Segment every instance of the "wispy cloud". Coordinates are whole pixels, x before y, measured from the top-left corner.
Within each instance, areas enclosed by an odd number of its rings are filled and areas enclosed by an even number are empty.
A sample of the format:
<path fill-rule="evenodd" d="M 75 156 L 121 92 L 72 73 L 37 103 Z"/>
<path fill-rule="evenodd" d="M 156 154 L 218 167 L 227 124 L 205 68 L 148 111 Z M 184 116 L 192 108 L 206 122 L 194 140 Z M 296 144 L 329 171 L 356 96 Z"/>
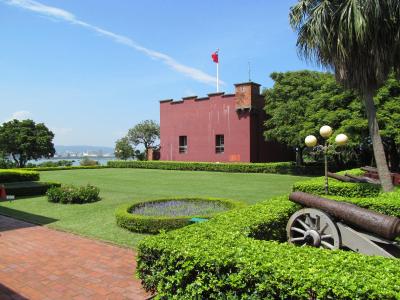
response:
<path fill-rule="evenodd" d="M 94 25 L 90 24 L 78 19 L 75 15 L 65 10 L 56 7 L 48 6 L 33 0 L 0 0 L 8 4 L 46 16 L 86 28 L 110 39 L 117 43 L 122 44 L 142 53 L 151 58 L 162 62 L 167 65 L 172 69 L 189 77 L 197 81 L 208 84 L 213 85 L 216 83 L 216 78 L 198 69 L 180 63 L 170 56 L 168 55 L 142 46 L 130 38 L 122 35 L 117 34 Z M 224 84 L 224 82 L 220 80 L 220 84 Z"/>

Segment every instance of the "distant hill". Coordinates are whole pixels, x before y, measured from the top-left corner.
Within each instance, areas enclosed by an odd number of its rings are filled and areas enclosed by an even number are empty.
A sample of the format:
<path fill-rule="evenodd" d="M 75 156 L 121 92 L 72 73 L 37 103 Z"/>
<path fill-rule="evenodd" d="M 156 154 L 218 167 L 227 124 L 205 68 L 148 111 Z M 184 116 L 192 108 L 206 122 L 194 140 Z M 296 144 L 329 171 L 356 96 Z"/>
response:
<path fill-rule="evenodd" d="M 90 151 L 101 151 L 105 154 L 106 153 L 114 153 L 114 148 L 110 147 L 98 146 L 78 145 L 73 145 L 69 146 L 63 145 L 55 145 L 56 153 L 63 153 L 67 151 L 72 152 L 78 152 L 78 153 Z"/>

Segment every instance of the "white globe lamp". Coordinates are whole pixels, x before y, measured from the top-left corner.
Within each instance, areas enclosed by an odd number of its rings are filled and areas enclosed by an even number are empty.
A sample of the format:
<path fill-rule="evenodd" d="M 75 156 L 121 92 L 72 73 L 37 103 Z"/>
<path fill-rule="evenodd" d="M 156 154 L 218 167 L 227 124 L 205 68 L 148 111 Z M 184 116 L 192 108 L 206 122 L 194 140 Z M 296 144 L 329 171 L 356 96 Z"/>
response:
<path fill-rule="evenodd" d="M 320 135 L 324 138 L 326 139 L 330 137 L 331 136 L 333 131 L 331 127 L 327 125 L 325 125 L 320 128 Z"/>
<path fill-rule="evenodd" d="M 347 135 L 343 134 L 338 134 L 335 139 L 336 144 L 340 146 L 341 146 L 345 145 L 348 141 L 348 139 Z"/>
<path fill-rule="evenodd" d="M 307 146 L 308 147 L 313 147 L 317 145 L 317 138 L 315 136 L 311 135 L 310 135 L 305 138 L 305 143 Z"/>

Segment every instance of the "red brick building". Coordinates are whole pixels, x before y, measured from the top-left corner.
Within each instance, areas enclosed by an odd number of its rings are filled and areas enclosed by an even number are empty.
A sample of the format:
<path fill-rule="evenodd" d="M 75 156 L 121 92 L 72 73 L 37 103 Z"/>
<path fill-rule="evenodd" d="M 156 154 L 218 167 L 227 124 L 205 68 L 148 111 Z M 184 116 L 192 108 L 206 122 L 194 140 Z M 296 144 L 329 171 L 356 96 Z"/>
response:
<path fill-rule="evenodd" d="M 160 137 L 161 143 L 160 160 L 185 161 L 220 162 L 263 162 L 284 161 L 293 160 L 293 153 L 286 148 L 278 144 L 264 141 L 263 132 L 264 128 L 263 123 L 265 121 L 264 100 L 260 92 L 260 85 L 252 82 L 235 84 L 235 94 L 214 93 L 200 99 L 196 96 L 186 97 L 178 101 L 170 99 L 160 101 Z"/>

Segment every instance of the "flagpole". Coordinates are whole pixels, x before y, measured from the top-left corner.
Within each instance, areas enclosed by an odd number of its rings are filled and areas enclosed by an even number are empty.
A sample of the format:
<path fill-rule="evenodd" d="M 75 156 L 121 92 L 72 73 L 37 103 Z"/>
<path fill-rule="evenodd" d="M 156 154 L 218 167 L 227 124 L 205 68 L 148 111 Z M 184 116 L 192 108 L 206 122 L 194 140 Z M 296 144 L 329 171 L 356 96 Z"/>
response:
<path fill-rule="evenodd" d="M 219 92 L 219 63 L 218 61 L 216 65 L 217 71 L 217 92 Z"/>

